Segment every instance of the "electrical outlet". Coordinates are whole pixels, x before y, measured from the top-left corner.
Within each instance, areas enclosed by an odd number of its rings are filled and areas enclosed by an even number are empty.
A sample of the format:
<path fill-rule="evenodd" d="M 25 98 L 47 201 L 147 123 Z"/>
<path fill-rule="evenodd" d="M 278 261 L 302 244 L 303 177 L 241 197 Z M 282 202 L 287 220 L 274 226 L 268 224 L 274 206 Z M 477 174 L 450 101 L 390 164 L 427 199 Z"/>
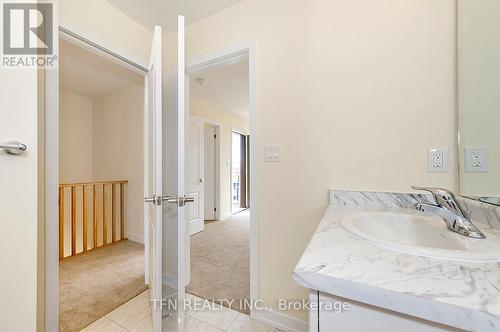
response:
<path fill-rule="evenodd" d="M 435 168 L 439 168 L 443 167 L 443 161 L 444 157 L 443 153 L 439 152 L 434 152 L 432 156 L 432 167 Z"/>
<path fill-rule="evenodd" d="M 472 167 L 475 168 L 479 168 L 483 167 L 483 160 L 482 155 L 480 152 L 476 151 L 474 152 L 472 152 L 471 157 Z"/>
<path fill-rule="evenodd" d="M 448 172 L 448 149 L 429 149 L 428 152 L 428 172 Z"/>
<path fill-rule="evenodd" d="M 488 152 L 488 148 L 473 148 L 467 147 L 464 154 L 465 158 L 465 172 L 489 172 Z"/>

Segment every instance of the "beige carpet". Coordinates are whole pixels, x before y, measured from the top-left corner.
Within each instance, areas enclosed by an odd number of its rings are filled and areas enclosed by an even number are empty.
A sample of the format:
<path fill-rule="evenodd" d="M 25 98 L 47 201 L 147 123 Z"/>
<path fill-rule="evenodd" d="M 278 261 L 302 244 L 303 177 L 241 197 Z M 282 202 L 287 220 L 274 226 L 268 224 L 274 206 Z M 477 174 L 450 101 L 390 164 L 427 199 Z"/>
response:
<path fill-rule="evenodd" d="M 235 300 L 230 308 L 249 314 L 249 309 L 240 307 L 240 300 L 250 300 L 250 273 L 249 210 L 238 213 L 223 221 L 205 222 L 205 230 L 191 237 L 191 283 L 186 289 L 191 294 L 223 304 L 220 299 Z"/>
<path fill-rule="evenodd" d="M 144 280 L 144 246 L 130 241 L 123 241 L 110 246 L 60 261 L 60 285 L 59 289 L 60 303 L 60 331 L 67 332 L 78 331 L 100 318 L 147 289 Z"/>

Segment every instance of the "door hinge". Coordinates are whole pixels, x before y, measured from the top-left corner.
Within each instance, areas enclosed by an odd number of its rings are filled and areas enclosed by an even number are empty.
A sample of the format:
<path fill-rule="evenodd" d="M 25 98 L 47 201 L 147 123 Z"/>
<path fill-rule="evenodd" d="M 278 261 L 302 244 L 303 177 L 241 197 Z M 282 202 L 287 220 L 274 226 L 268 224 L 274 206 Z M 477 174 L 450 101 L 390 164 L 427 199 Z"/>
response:
<path fill-rule="evenodd" d="M 216 134 L 214 134 L 214 139 L 216 139 Z"/>
<path fill-rule="evenodd" d="M 215 206 L 214 208 L 214 212 L 218 211 L 217 210 Z"/>

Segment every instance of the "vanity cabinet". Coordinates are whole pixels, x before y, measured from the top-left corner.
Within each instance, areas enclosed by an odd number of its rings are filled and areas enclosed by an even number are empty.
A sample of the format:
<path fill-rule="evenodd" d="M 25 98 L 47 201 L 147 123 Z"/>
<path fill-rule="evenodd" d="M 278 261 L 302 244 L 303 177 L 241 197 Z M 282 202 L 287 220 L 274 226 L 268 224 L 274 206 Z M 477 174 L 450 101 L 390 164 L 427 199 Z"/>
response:
<path fill-rule="evenodd" d="M 317 291 L 310 291 L 310 303 L 317 302 L 317 309 L 311 309 L 309 313 L 309 332 L 345 332 L 343 331 L 356 332 L 381 331 L 388 332 L 452 332 L 457 332 L 462 330 L 410 316 L 387 310 Z M 347 302 L 351 305 L 349 309 L 340 311 L 330 309 L 341 307 L 342 302 Z"/>

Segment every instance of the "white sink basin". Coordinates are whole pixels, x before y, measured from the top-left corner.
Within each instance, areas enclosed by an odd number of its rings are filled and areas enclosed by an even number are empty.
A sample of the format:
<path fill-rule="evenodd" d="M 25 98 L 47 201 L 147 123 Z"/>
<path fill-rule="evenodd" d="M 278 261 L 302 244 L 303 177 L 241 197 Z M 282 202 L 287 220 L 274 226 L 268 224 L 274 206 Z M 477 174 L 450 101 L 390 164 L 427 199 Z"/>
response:
<path fill-rule="evenodd" d="M 438 216 L 432 215 L 409 209 L 394 210 L 361 212 L 345 216 L 340 220 L 340 224 L 344 229 L 363 240 L 385 248 L 423 256 L 452 260 L 482 262 L 491 262 L 500 261 L 500 231 L 488 229 L 481 229 L 488 239 L 473 239 L 454 233 L 447 228 L 445 222 Z"/>

